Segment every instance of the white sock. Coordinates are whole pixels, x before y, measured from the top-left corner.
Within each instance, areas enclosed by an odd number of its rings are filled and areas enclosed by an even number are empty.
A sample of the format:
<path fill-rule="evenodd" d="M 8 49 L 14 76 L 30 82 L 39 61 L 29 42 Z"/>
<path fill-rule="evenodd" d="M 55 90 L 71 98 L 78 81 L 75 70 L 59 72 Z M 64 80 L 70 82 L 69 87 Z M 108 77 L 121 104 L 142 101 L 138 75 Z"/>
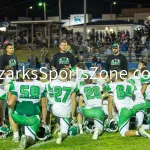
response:
<path fill-rule="evenodd" d="M 80 131 L 82 128 L 82 124 L 78 124 Z"/>
<path fill-rule="evenodd" d="M 150 125 L 142 125 L 142 128 L 146 130 L 150 130 Z"/>
<path fill-rule="evenodd" d="M 142 112 L 137 112 L 136 115 L 136 127 L 138 127 L 142 125 L 143 123 L 144 117 L 144 113 Z"/>
<path fill-rule="evenodd" d="M 94 119 L 94 124 L 96 129 L 97 128 L 102 131 L 103 131 L 103 125 L 101 123 Z"/>
<path fill-rule="evenodd" d="M 136 132 L 136 136 L 139 136 L 139 132 L 137 130 Z"/>
<path fill-rule="evenodd" d="M 14 132 L 13 135 L 15 138 L 19 137 L 19 132 L 17 131 L 18 132 Z"/>

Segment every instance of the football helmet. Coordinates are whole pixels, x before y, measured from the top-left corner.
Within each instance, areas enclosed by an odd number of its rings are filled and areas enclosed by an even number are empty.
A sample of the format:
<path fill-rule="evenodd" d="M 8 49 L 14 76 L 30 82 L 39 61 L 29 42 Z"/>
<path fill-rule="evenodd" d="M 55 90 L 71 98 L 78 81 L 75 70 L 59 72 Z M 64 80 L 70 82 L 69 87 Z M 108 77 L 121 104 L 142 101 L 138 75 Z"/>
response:
<path fill-rule="evenodd" d="M 0 139 L 6 139 L 6 138 L 10 132 L 9 128 L 4 126 L 1 126 L 0 129 Z"/>
<path fill-rule="evenodd" d="M 70 136 L 75 136 L 79 134 L 79 128 L 77 124 L 73 124 L 70 128 L 68 133 L 69 133 Z"/>
<path fill-rule="evenodd" d="M 50 136 L 50 130 L 48 126 L 44 124 L 41 124 L 37 133 L 36 136 L 38 140 L 43 141 L 47 140 Z"/>
<path fill-rule="evenodd" d="M 105 131 L 110 132 L 117 132 L 118 130 L 118 125 L 116 120 L 112 118 L 111 120 L 106 119 L 108 120 L 106 120 L 104 125 Z"/>
<path fill-rule="evenodd" d="M 94 133 L 95 126 L 94 125 L 94 121 L 89 119 L 86 119 L 84 123 L 84 128 L 83 126 L 84 131 L 88 134 Z"/>

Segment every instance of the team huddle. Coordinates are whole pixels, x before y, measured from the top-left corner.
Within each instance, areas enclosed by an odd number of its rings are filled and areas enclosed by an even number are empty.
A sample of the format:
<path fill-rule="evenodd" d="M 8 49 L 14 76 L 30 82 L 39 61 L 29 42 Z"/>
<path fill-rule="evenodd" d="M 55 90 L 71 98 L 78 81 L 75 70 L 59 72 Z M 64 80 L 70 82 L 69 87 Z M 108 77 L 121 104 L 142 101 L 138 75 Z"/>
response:
<path fill-rule="evenodd" d="M 36 73 L 38 77 L 35 81 L 32 69 L 27 69 L 29 78 L 20 78 L 16 80 L 8 78 L 10 73 L 11 67 L 6 66 L 5 71 L 4 88 L 0 90 L 0 103 L 3 103 L 3 111 L 0 111 L 1 121 L 2 126 L 0 128 L 1 138 L 6 138 L 11 128 L 13 135 L 14 142 L 20 142 L 19 149 L 24 149 L 31 145 L 35 144 L 36 140 L 46 140 L 52 135 L 52 117 L 56 117 L 56 121 L 59 125 L 58 130 L 58 135 L 56 141 L 57 144 L 61 144 L 67 136 L 71 136 L 88 133 L 94 134 L 92 136 L 92 140 L 98 140 L 104 131 L 111 132 L 120 132 L 121 136 L 142 136 L 150 139 L 150 135 L 144 130 L 150 130 L 150 120 L 149 116 L 150 110 L 150 79 L 148 75 L 148 69 L 145 62 L 139 62 L 139 65 L 138 69 L 132 69 L 128 71 L 128 75 L 124 75 L 123 80 L 120 76 L 120 72 L 106 75 L 107 74 L 102 74 L 101 78 L 91 79 L 91 71 L 87 70 L 85 71 L 85 63 L 79 63 L 73 68 L 63 68 L 57 79 L 49 80 L 49 75 L 46 82 L 40 82 L 41 73 L 37 71 Z M 9 118 L 9 124 L 6 123 L 6 114 Z M 80 79 L 77 79 L 77 69 Z M 55 72 L 53 72 L 51 76 L 55 77 Z M 5 113 L 8 107 L 8 114 Z M 96 78 L 99 75 L 95 74 Z M 84 69 L 84 75 L 82 73 Z"/>

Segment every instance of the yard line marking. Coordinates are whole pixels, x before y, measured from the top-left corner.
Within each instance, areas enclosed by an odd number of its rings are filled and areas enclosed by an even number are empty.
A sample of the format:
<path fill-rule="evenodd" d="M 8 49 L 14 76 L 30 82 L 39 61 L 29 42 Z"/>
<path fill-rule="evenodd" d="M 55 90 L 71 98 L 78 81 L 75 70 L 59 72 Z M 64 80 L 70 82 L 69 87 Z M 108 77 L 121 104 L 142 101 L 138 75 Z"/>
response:
<path fill-rule="evenodd" d="M 45 144 L 50 143 L 52 143 L 56 141 L 56 139 L 52 139 L 54 140 L 51 140 L 43 142 L 38 143 L 32 146 L 31 147 L 31 148 L 38 147 Z"/>
<path fill-rule="evenodd" d="M 33 145 L 34 146 L 32 146 L 28 148 L 33 148 L 38 147 L 45 144 L 50 143 L 52 143 L 56 141 L 56 139 L 52 139 L 54 140 L 51 140 L 43 142 L 38 143 Z M 12 149 L 15 150 L 19 150 L 17 147 L 16 149 Z"/>

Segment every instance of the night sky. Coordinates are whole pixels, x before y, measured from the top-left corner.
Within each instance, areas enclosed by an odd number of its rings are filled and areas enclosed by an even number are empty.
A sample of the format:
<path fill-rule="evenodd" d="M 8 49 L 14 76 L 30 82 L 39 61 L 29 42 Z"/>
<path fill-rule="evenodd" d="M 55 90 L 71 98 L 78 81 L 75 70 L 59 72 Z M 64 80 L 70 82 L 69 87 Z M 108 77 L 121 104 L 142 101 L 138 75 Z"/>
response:
<path fill-rule="evenodd" d="M 11 20 L 16 20 L 19 15 L 21 17 L 26 16 L 26 10 L 29 6 L 33 6 L 34 8 L 35 9 L 31 10 L 28 11 L 29 17 L 43 17 L 43 7 L 39 7 L 37 3 L 41 1 L 39 0 L 0 0 L 0 20 L 2 20 L 6 17 L 8 17 L 10 21 Z M 111 0 L 87 0 L 87 12 L 88 14 L 92 14 L 93 18 L 96 18 L 101 17 L 101 14 L 106 13 L 110 13 L 110 6 Z M 85 0 L 62 0 L 62 18 L 64 19 L 68 18 L 70 14 L 76 14 L 83 13 L 83 1 Z M 150 3 L 149 0 L 116 0 L 117 4 L 116 6 L 113 6 L 113 13 L 121 13 L 121 9 L 124 8 L 136 8 L 138 3 L 142 5 L 142 7 L 150 7 Z M 58 0 L 46 0 L 47 4 L 48 4 L 47 9 L 47 16 L 58 16 Z M 24 2 L 26 3 L 21 3 Z"/>

